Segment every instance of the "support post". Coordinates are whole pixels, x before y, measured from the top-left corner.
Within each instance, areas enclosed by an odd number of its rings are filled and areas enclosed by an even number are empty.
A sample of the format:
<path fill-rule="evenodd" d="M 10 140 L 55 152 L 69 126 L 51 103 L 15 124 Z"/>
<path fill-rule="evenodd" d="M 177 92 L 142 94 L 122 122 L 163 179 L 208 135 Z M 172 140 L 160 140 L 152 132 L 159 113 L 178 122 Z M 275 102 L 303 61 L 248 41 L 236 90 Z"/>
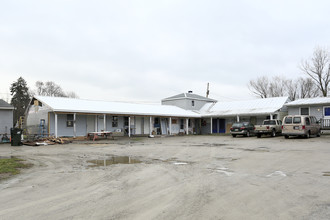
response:
<path fill-rule="evenodd" d="M 97 132 L 98 130 L 98 115 L 95 115 L 95 122 L 94 129 L 95 127 L 94 131 Z"/>
<path fill-rule="evenodd" d="M 74 113 L 73 116 L 73 125 L 74 133 L 74 137 L 75 139 L 77 135 L 76 132 L 77 134 L 76 129 L 76 113 Z"/>
<path fill-rule="evenodd" d="M 237 115 L 237 122 L 241 121 L 240 120 L 239 115 Z"/>
<path fill-rule="evenodd" d="M 128 136 L 131 137 L 131 118 L 129 115 L 128 120 L 128 127 L 129 125 L 128 130 Z"/>
<path fill-rule="evenodd" d="M 152 118 L 150 115 L 150 120 L 149 124 L 150 122 L 149 127 L 149 135 L 152 135 Z"/>
<path fill-rule="evenodd" d="M 210 121 L 210 134 L 213 134 L 213 119 L 211 116 Z"/>
<path fill-rule="evenodd" d="M 58 136 L 58 116 L 55 112 L 55 138 L 59 137 Z"/>
<path fill-rule="evenodd" d="M 106 131 L 106 114 L 104 114 L 104 131 Z"/>
<path fill-rule="evenodd" d="M 188 124 L 189 126 L 189 120 L 190 119 L 186 118 L 186 135 L 190 134 L 188 132 L 189 128 Z"/>
<path fill-rule="evenodd" d="M 169 135 L 172 135 L 172 119 L 170 116 L 169 121 Z"/>

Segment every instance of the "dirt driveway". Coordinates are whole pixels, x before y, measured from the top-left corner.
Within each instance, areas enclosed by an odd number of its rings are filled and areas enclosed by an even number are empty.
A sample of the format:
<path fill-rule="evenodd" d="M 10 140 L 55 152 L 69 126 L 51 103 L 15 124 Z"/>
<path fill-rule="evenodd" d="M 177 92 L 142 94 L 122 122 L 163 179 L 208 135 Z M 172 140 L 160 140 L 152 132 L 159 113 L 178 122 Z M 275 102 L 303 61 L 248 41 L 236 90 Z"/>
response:
<path fill-rule="evenodd" d="M 0 182 L 0 219 L 205 219 L 330 219 L 330 136 L 306 139 L 291 139 L 287 140 L 282 137 L 270 138 L 233 138 L 229 136 L 188 136 L 190 137 L 146 138 L 138 138 L 92 143 L 78 143 L 63 145 L 32 147 L 27 146 L 15 147 L 0 145 L 0 156 L 19 156 L 34 164 L 34 167 L 13 178 Z M 129 159 L 123 157 L 118 160 L 112 156 L 129 156 Z M 109 165 L 112 162 L 124 162 L 116 164 Z"/>

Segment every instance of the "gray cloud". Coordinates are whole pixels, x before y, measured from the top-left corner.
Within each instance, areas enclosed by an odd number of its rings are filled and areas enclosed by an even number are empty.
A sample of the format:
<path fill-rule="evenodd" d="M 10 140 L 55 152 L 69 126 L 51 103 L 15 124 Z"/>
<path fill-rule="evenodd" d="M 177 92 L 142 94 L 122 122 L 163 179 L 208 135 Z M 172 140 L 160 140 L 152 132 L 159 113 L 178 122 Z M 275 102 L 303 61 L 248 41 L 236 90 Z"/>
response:
<path fill-rule="evenodd" d="M 157 102 L 162 98 L 190 90 L 204 94 L 207 82 L 211 83 L 211 94 L 214 98 L 227 100 L 252 98 L 246 86 L 249 80 L 262 75 L 284 75 L 288 77 L 301 76 L 298 67 L 301 60 L 310 56 L 317 45 L 327 46 L 330 33 L 328 9 L 330 5 L 328 1 L 231 1 L 73 1 L 12 1 L 2 2 L 0 6 L 0 95 L 7 92 L 10 84 L 20 76 L 25 77 L 32 88 L 37 80 L 52 80 L 61 85 L 65 90 L 74 91 L 82 98 L 112 100 L 141 100 Z"/>

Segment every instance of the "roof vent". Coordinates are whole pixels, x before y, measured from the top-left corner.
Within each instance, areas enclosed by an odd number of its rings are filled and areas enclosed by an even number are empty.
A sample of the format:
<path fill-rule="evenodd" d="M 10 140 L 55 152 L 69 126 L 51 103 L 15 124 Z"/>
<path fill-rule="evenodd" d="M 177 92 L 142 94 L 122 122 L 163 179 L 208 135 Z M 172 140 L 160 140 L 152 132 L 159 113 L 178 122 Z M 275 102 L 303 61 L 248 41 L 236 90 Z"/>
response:
<path fill-rule="evenodd" d="M 193 91 L 188 91 L 188 93 L 193 93 Z"/>

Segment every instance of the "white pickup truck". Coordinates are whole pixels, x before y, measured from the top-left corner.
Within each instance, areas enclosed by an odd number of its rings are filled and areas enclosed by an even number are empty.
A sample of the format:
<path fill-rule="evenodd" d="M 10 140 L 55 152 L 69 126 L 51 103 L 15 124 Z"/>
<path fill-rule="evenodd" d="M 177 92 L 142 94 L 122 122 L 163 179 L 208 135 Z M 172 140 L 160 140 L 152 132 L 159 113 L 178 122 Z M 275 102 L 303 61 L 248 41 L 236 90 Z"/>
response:
<path fill-rule="evenodd" d="M 268 120 L 264 120 L 262 125 L 255 125 L 255 133 L 258 138 L 262 137 L 260 136 L 263 135 L 270 135 L 273 137 L 274 137 L 278 134 L 281 134 L 282 128 L 282 121 L 280 120 L 274 119 L 270 119 Z"/>

